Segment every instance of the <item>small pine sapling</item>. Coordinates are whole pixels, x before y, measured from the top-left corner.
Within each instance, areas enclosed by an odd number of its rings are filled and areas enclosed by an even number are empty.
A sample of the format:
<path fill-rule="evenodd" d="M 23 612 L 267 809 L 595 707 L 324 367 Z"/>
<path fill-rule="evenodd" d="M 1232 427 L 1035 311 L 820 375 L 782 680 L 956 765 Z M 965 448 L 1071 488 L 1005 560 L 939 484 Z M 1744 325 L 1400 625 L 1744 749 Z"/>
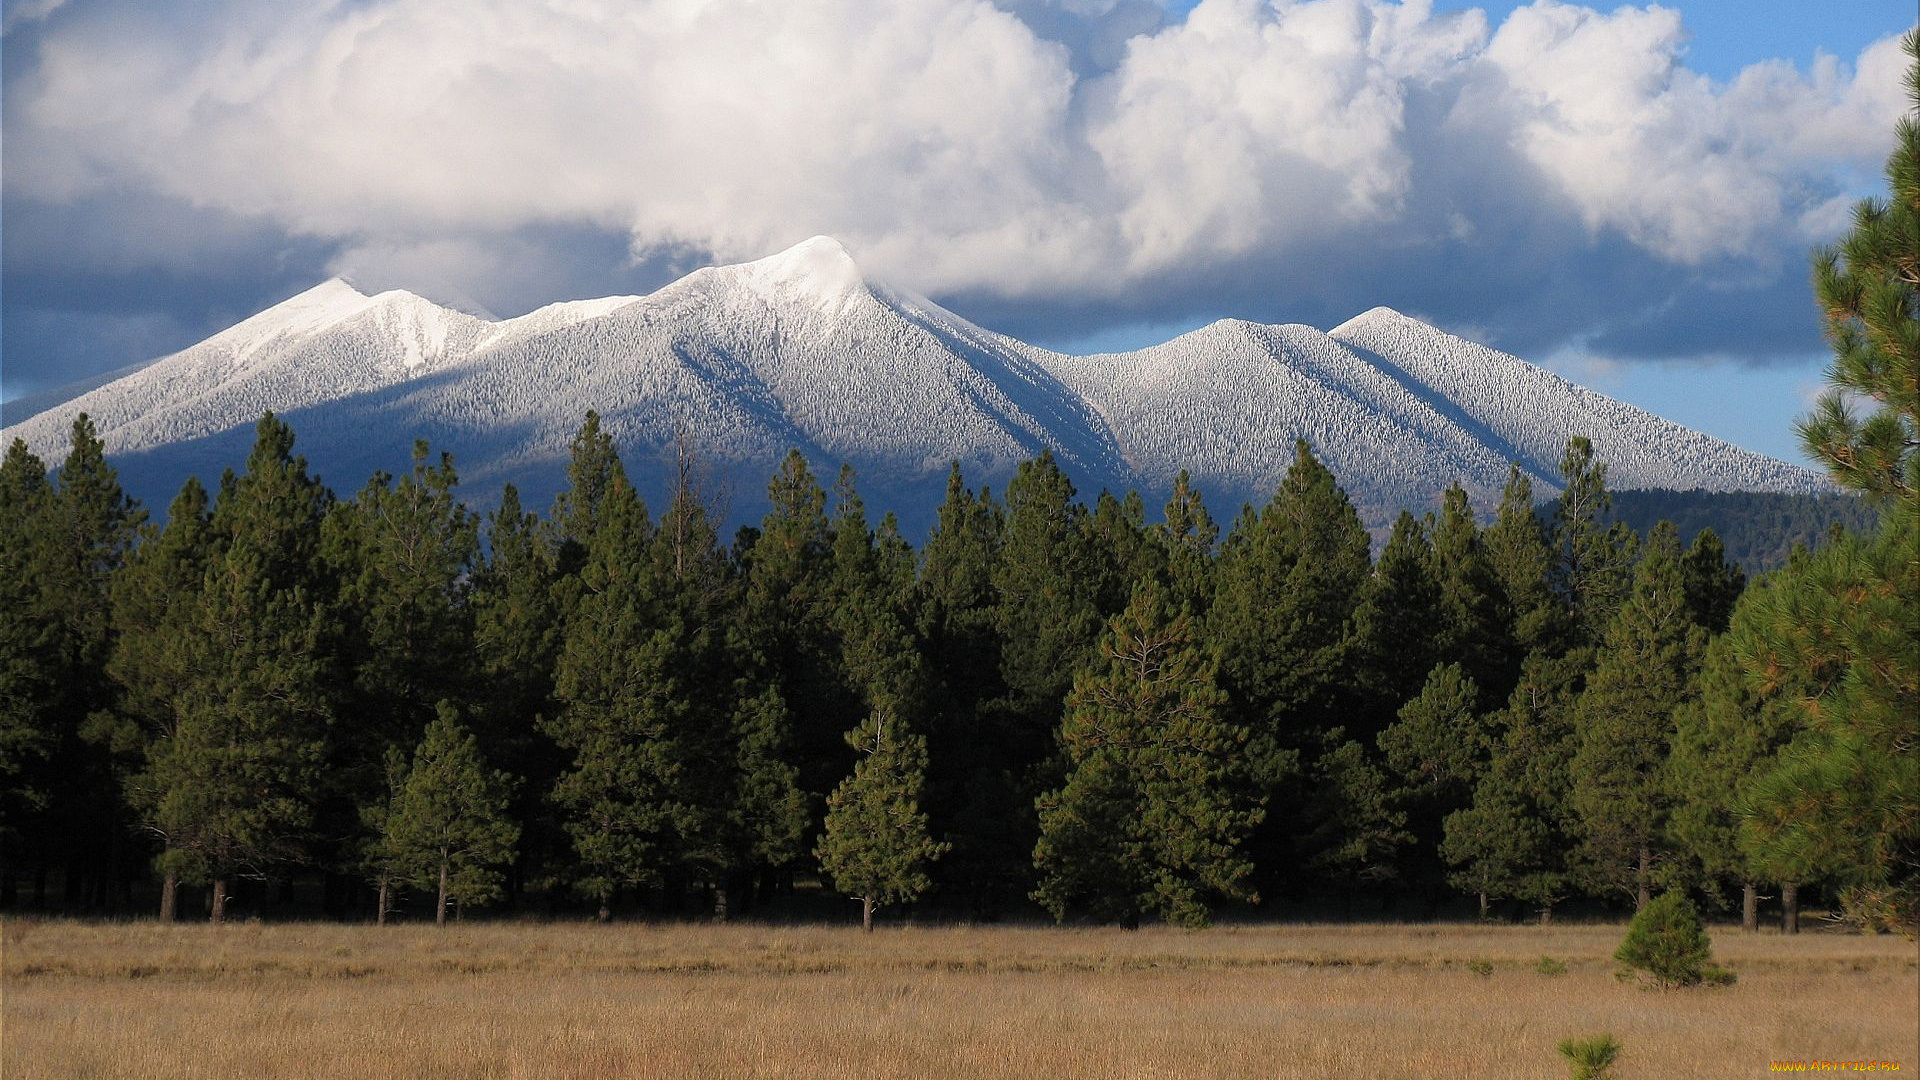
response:
<path fill-rule="evenodd" d="M 1558 1052 L 1569 1061 L 1571 1068 L 1571 1080 L 1613 1080 L 1612 1068 L 1620 1056 L 1622 1047 L 1611 1034 L 1601 1034 L 1584 1039 L 1567 1039 L 1558 1044 Z"/>
<path fill-rule="evenodd" d="M 1710 942 L 1693 904 L 1679 891 L 1668 891 L 1652 901 L 1636 915 L 1613 958 L 1626 968 L 1647 973 L 1661 989 L 1700 984 L 1705 976 L 1711 953 Z"/>

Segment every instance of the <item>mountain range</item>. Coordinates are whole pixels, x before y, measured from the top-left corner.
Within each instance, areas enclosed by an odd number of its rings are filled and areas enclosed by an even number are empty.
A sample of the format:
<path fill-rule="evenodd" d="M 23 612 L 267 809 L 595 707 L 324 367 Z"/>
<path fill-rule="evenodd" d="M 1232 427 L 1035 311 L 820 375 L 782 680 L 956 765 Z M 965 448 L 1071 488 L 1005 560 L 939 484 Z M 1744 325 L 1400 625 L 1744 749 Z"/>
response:
<path fill-rule="evenodd" d="M 760 261 L 701 269 L 648 295 L 563 302 L 498 322 L 450 309 L 403 290 L 367 295 L 341 279 L 329 280 L 188 348 L 94 385 L 7 403 L 4 439 L 21 438 L 50 464 L 63 457 L 73 414 L 88 412 L 130 492 L 161 509 L 189 472 L 209 481 L 244 461 L 258 415 L 270 408 L 293 424 L 300 454 L 340 493 L 355 491 L 375 470 L 403 470 L 415 437 L 454 454 L 468 502 L 488 505 L 508 481 L 540 508 L 563 486 L 569 443 L 588 409 L 599 411 L 643 493 L 658 497 L 676 441 L 691 442 L 730 521 L 753 521 L 764 511 L 764 484 L 788 449 L 799 447 L 828 484 L 840 462 L 853 464 L 869 507 L 898 510 L 911 538 L 923 537 L 956 460 L 970 484 L 1002 487 L 1018 462 L 1048 448 L 1085 493 L 1139 488 L 1153 507 L 1185 467 L 1219 518 L 1270 495 L 1304 437 L 1377 529 L 1401 508 L 1429 509 L 1455 480 L 1486 510 L 1516 461 L 1543 499 L 1557 493 L 1558 466 L 1569 435 L 1589 436 L 1614 488 L 1811 492 L 1827 488 L 1817 473 L 1706 436 L 1384 307 L 1372 309 L 1331 330 L 1224 320 L 1141 351 L 1083 356 L 1060 354 L 981 328 L 924 298 L 871 280 L 837 241 L 819 236 Z"/>

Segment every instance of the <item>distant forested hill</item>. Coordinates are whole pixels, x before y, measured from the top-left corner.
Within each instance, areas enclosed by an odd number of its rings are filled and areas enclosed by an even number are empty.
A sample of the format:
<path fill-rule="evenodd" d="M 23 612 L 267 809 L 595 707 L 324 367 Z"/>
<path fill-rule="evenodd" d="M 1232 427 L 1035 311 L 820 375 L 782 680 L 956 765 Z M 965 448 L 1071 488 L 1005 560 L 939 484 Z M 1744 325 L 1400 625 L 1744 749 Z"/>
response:
<path fill-rule="evenodd" d="M 1661 520 L 1673 520 L 1681 537 L 1689 540 L 1703 528 L 1712 528 L 1725 545 L 1728 559 L 1742 566 L 1751 575 L 1782 567 L 1796 542 L 1815 548 L 1825 542 L 1834 524 L 1856 531 L 1867 530 L 1877 519 L 1877 512 L 1859 497 L 1848 494 L 1805 494 L 1652 490 L 1613 491 L 1613 519 L 1623 521 L 1643 535 Z M 1555 501 L 1542 506 L 1541 514 L 1550 521 L 1555 510 Z"/>

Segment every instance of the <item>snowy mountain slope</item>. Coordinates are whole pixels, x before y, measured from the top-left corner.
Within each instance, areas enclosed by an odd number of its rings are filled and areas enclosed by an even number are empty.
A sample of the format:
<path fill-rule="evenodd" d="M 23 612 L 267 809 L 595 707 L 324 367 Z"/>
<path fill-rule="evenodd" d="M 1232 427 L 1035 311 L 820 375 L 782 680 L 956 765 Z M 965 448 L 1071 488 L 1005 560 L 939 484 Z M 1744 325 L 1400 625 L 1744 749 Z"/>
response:
<path fill-rule="evenodd" d="M 1135 475 L 1150 490 L 1165 490 L 1180 469 L 1188 469 L 1205 492 L 1238 501 L 1259 499 L 1272 490 L 1293 459 L 1295 438 L 1305 438 L 1359 504 L 1378 510 L 1429 503 L 1429 497 L 1459 479 L 1479 501 L 1498 494 L 1507 463 L 1426 402 L 1319 330 L 1299 325 L 1267 326 L 1228 319 L 1139 352 L 1078 357 L 1046 353 L 1043 362 L 1099 409 L 1113 427 Z"/>
<path fill-rule="evenodd" d="M 561 487 L 569 443 L 587 409 L 597 410 L 650 499 L 665 485 L 664 459 L 682 433 L 699 449 L 734 522 L 758 518 L 766 479 L 789 448 L 801 448 L 827 483 L 842 460 L 855 465 L 870 507 L 898 509 L 916 536 L 932 519 L 950 461 L 959 460 L 971 483 L 1002 486 L 1018 462 L 1048 447 L 1086 493 L 1137 486 L 1156 502 L 1179 469 L 1188 467 L 1218 512 L 1265 498 L 1287 468 L 1295 438 L 1307 438 L 1376 525 L 1401 507 L 1424 509 L 1455 479 L 1486 507 L 1517 458 L 1548 496 L 1567 434 L 1592 436 L 1615 486 L 1813 491 L 1823 483 L 1814 474 L 1713 440 L 1382 308 L 1333 331 L 1226 321 L 1136 353 L 1065 357 L 983 329 L 923 298 L 871 282 L 837 242 L 817 237 L 765 260 L 700 270 L 647 296 L 564 302 L 497 323 L 443 308 L 405 291 L 368 296 L 337 280 L 322 284 L 204 341 L 6 428 L 49 462 L 61 458 L 73 414 L 89 412 L 134 493 L 160 508 L 189 472 L 209 480 L 243 460 L 259 413 L 271 407 L 294 423 L 300 450 L 339 492 L 355 490 L 375 469 L 399 470 L 416 436 L 455 454 L 469 499 L 485 504 L 510 480 L 538 507 Z"/>
<path fill-rule="evenodd" d="M 1539 481 L 1554 482 L 1568 437 L 1583 434 L 1593 441 L 1596 457 L 1609 465 L 1609 484 L 1620 489 L 1643 488 L 1811 492 L 1825 490 L 1828 484 L 1815 473 L 1715 439 L 1573 383 L 1521 359 L 1449 334 L 1387 308 L 1375 308 L 1330 331 L 1328 336 L 1344 344 L 1459 421 L 1501 455 L 1517 461 Z"/>

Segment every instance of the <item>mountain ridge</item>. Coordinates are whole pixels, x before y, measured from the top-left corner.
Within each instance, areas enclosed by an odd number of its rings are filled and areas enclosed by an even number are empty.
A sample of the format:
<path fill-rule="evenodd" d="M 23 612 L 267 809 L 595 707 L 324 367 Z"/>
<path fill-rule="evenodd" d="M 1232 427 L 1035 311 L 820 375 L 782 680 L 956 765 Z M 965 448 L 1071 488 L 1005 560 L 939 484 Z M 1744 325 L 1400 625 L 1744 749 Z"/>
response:
<path fill-rule="evenodd" d="M 197 343 L 6 426 L 49 462 L 63 456 L 72 414 L 86 410 L 135 494 L 160 507 L 186 475 L 242 462 L 258 414 L 271 408 L 292 422 L 307 458 L 337 490 L 353 489 L 376 469 L 397 469 L 416 435 L 454 453 L 468 499 L 485 504 L 511 481 L 532 501 L 558 492 L 571 437 L 588 408 L 599 411 L 643 487 L 663 482 L 649 462 L 690 434 L 726 491 L 759 491 L 788 448 L 800 448 L 823 474 L 849 461 L 870 504 L 899 509 L 910 524 L 930 522 L 954 460 L 973 484 L 1003 485 L 1018 461 L 1050 449 L 1083 490 L 1140 488 L 1153 499 L 1187 468 L 1218 511 L 1267 497 L 1291 458 L 1294 438 L 1307 438 L 1376 527 L 1401 508 L 1426 509 L 1456 480 L 1487 508 L 1516 460 L 1544 498 L 1556 492 L 1558 458 L 1570 434 L 1591 437 L 1615 487 L 1775 491 L 1825 491 L 1821 476 L 1690 430 L 1382 306 L 1324 332 L 1308 326 L 1226 319 L 1134 352 L 1068 356 L 981 327 L 919 295 L 870 279 L 838 241 L 817 236 L 760 261 L 699 269 L 649 294 L 557 302 L 511 319 L 483 319 L 396 289 L 370 295 L 335 277 Z M 757 500 L 738 500 L 734 521 L 757 519 Z"/>

